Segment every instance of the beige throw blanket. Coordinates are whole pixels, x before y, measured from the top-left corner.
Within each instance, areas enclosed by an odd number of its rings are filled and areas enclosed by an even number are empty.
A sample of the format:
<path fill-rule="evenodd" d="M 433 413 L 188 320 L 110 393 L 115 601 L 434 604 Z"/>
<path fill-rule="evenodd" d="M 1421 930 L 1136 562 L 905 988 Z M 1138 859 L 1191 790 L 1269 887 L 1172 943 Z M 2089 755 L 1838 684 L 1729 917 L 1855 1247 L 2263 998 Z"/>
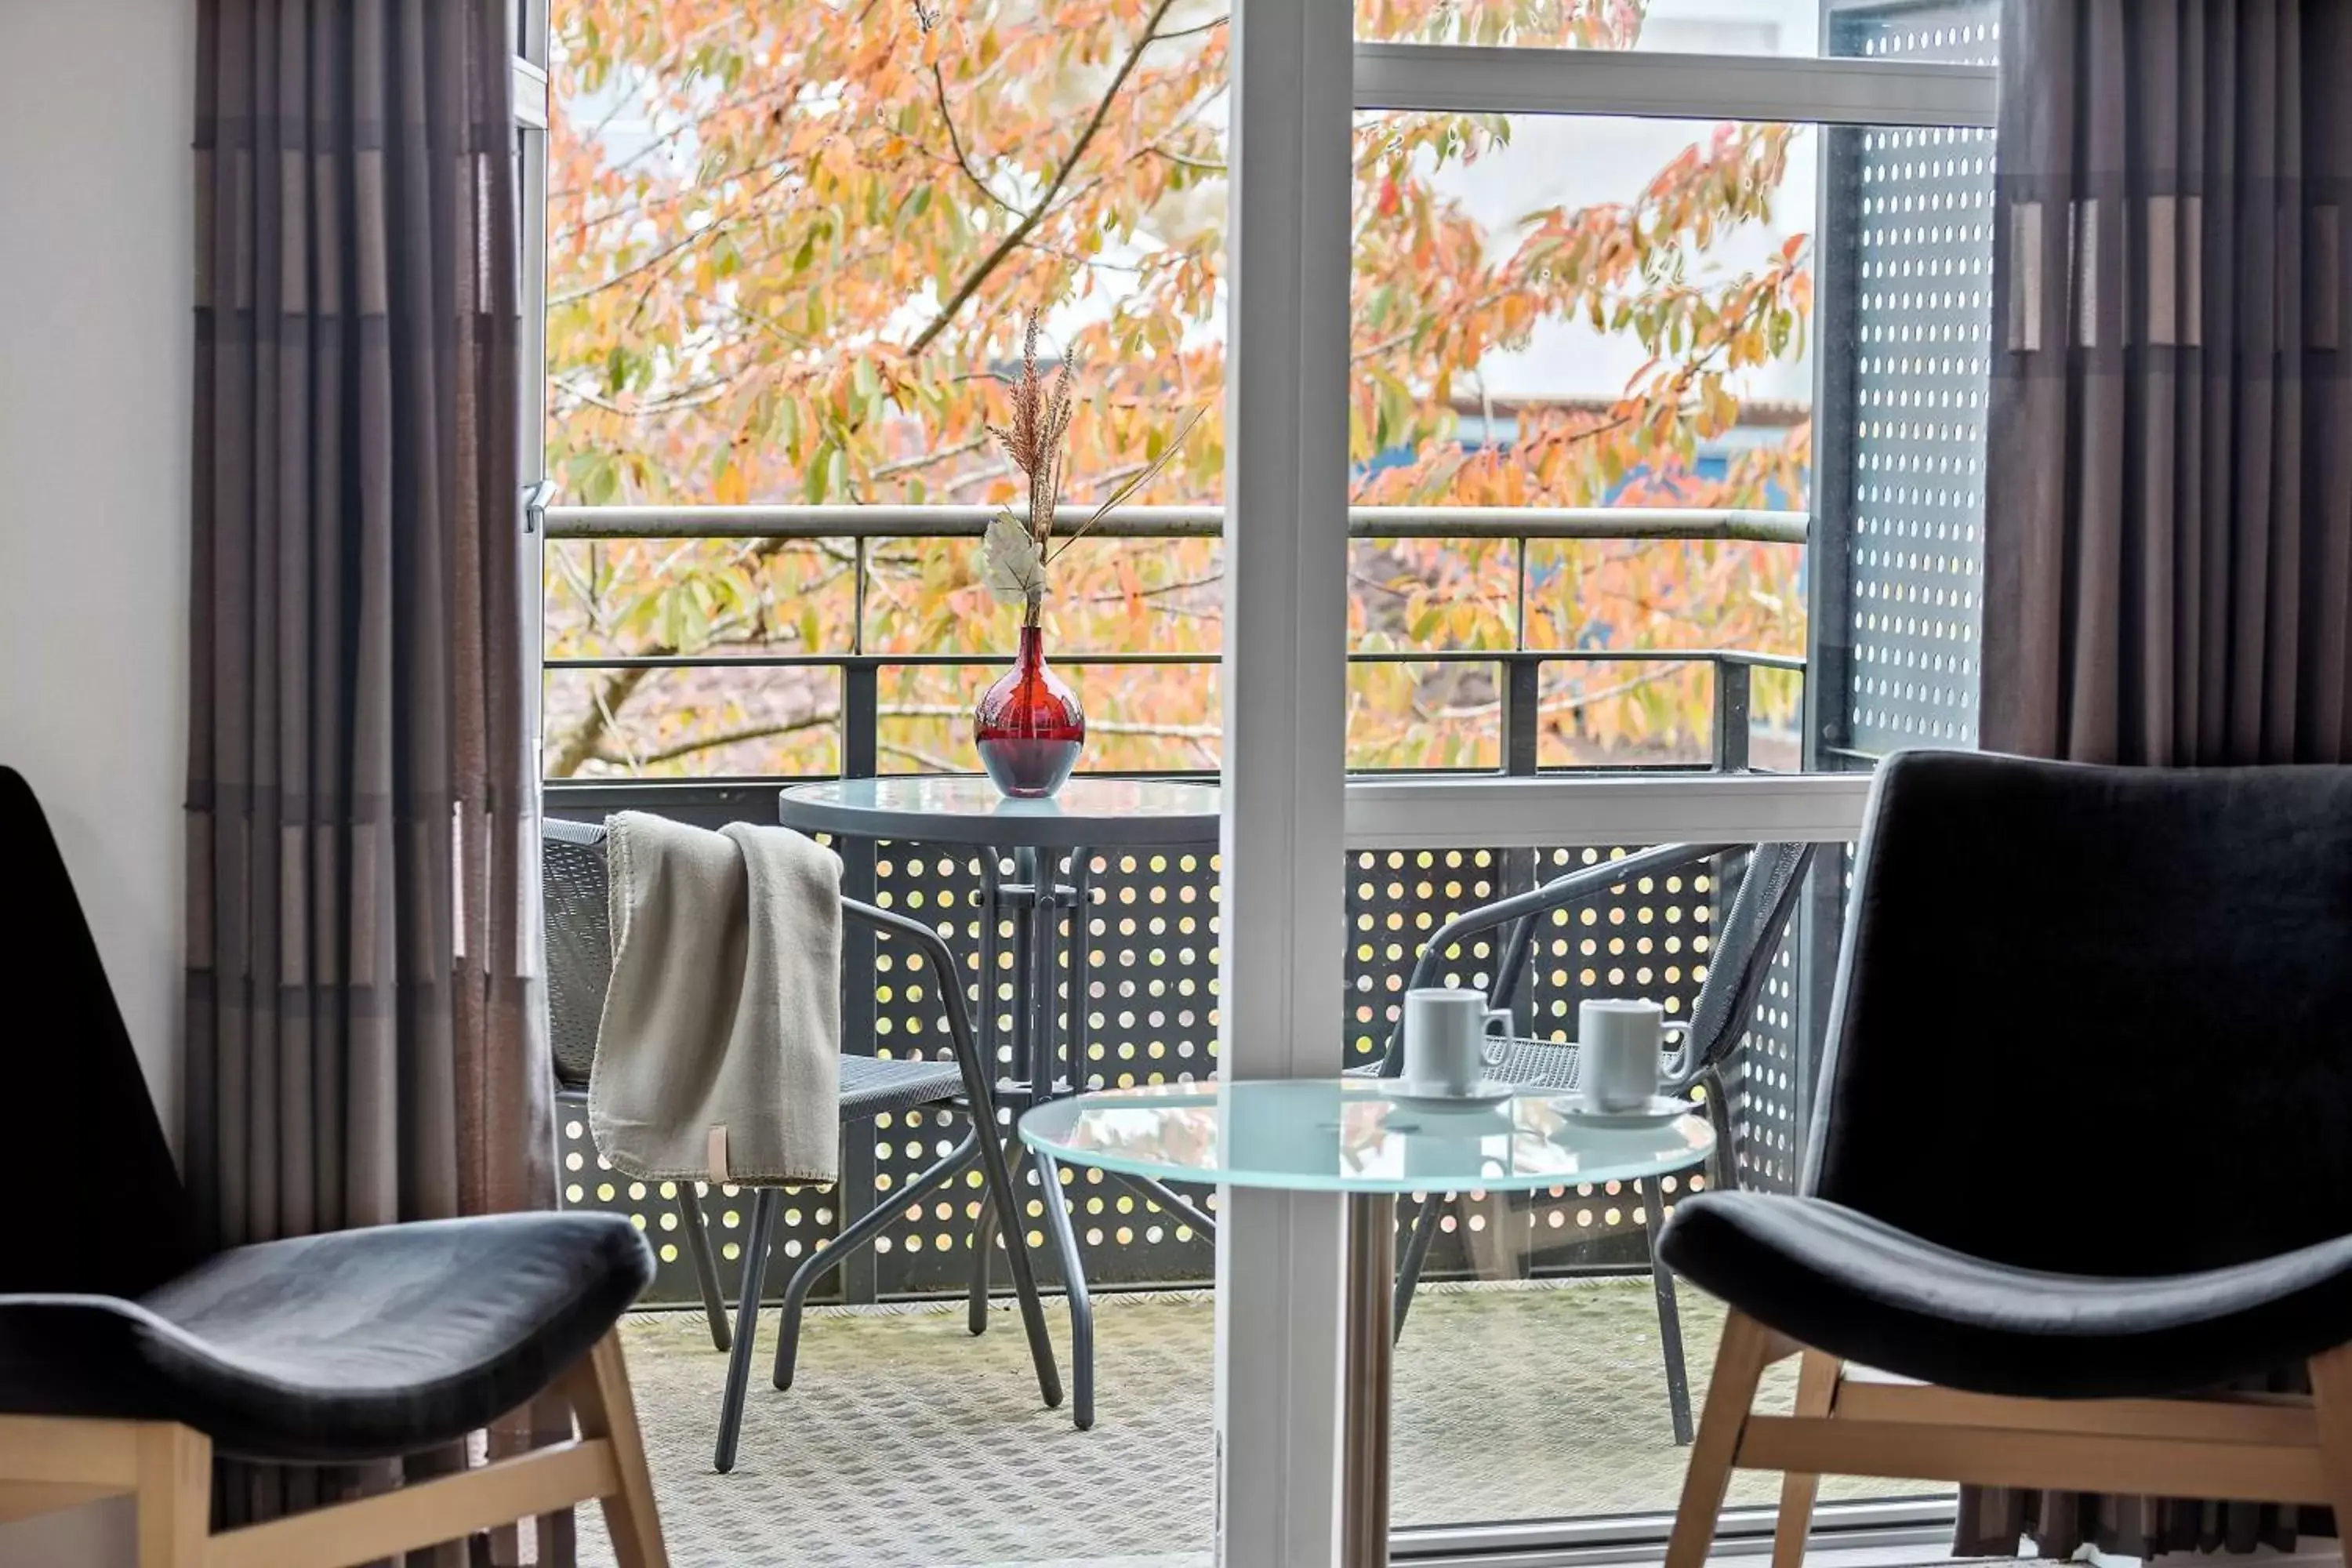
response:
<path fill-rule="evenodd" d="M 643 1180 L 701 1179 L 764 1184 L 837 1180 L 840 949 L 839 862 L 829 851 L 789 829 L 735 824 L 717 833 L 645 814 L 625 813 L 606 823 L 614 967 L 594 1053 L 589 1096 L 591 1129 L 598 1151 L 621 1173 Z"/>

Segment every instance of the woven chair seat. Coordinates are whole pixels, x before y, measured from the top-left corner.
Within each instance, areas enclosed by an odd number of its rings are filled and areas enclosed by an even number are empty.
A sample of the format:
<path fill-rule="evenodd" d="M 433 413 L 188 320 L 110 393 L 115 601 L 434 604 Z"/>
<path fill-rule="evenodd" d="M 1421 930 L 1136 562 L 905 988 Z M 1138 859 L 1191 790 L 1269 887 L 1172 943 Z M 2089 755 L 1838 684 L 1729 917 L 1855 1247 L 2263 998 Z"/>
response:
<path fill-rule="evenodd" d="M 1489 1075 L 1494 1079 L 1525 1089 L 1571 1090 L 1579 1086 L 1580 1050 L 1575 1042 L 1514 1037 L 1502 1061 Z M 1373 1078 L 1381 1077 L 1381 1063 L 1377 1061 L 1348 1070 L 1347 1077 Z"/>
<path fill-rule="evenodd" d="M 839 1058 L 841 1117 L 845 1121 L 869 1119 L 885 1114 L 959 1100 L 964 1089 L 960 1068 L 955 1061 L 899 1060 L 845 1054 Z"/>

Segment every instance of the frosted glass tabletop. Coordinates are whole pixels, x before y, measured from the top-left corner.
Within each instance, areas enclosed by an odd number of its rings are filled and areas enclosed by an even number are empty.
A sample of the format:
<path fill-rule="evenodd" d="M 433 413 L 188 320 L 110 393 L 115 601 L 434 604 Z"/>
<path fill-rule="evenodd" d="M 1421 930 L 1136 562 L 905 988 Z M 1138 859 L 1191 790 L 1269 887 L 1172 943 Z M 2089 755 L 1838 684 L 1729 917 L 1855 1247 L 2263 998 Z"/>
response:
<path fill-rule="evenodd" d="M 876 838 L 1058 849 L 1195 846 L 1215 843 L 1219 833 L 1219 791 L 1215 784 L 1074 777 L 1051 799 L 1009 799 L 981 775 L 913 775 L 813 783 L 782 790 L 778 821 L 797 830 Z"/>
<path fill-rule="evenodd" d="M 1561 1184 L 1636 1179 L 1685 1169 L 1707 1156 L 1715 1137 L 1704 1116 L 1691 1115 L 1646 1130 L 1593 1126 L 1578 1121 L 1559 1091 L 1530 1091 L 1492 1108 L 1430 1108 L 1392 1100 L 1378 1079 L 1343 1079 L 1160 1085 L 1089 1092 L 1032 1109 L 1018 1122 L 1024 1142 L 1067 1163 L 1165 1180 L 1306 1191 L 1393 1193 L 1475 1187 L 1489 1191 L 1533 1191 Z"/>

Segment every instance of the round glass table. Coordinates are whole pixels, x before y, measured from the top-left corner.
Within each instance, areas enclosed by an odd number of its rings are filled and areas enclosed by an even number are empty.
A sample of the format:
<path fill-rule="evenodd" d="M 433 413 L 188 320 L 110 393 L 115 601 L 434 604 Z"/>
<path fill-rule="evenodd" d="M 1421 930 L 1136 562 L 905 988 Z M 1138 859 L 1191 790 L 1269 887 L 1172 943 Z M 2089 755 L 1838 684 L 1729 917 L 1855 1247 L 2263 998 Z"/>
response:
<path fill-rule="evenodd" d="M 1035 1154 L 1139 1178 L 1339 1194 L 1346 1205 L 1346 1266 L 1341 1306 L 1346 1348 L 1342 1456 L 1342 1565 L 1361 1568 L 1389 1561 L 1388 1432 L 1397 1194 L 1473 1188 L 1499 1193 L 1647 1178 L 1685 1169 L 1711 1153 L 1716 1138 L 1704 1116 L 1693 1114 L 1643 1129 L 1600 1125 L 1579 1117 L 1558 1091 L 1526 1092 L 1494 1107 L 1435 1107 L 1394 1096 L 1380 1079 L 1338 1079 L 1162 1085 L 1088 1092 L 1032 1109 L 1018 1123 L 1019 1135 Z"/>
<path fill-rule="evenodd" d="M 1215 784 L 1082 777 L 1071 779 L 1052 799 L 1015 799 L 1005 796 L 985 777 L 967 775 L 916 775 L 831 781 L 791 786 L 781 792 L 780 822 L 805 833 L 824 832 L 873 838 L 1058 850 L 1180 847 L 1215 842 L 1219 832 L 1219 792 Z"/>
<path fill-rule="evenodd" d="M 831 781 L 786 787 L 781 793 L 778 821 L 786 827 L 848 841 L 844 864 L 871 868 L 875 842 L 981 847 L 978 973 L 999 974 L 1004 928 L 1011 925 L 1010 1074 L 995 1087 L 997 1103 L 1022 1112 L 1086 1087 L 1091 944 L 1076 939 L 1096 892 L 1091 885 L 1096 853 L 1215 846 L 1220 835 L 1220 795 L 1213 783 L 1075 777 L 1052 799 L 1006 798 L 985 776 L 912 775 Z M 1061 1267 L 1072 1323 L 1071 1414 L 1082 1430 L 1094 1420 L 1091 1308 L 1074 1226 L 1063 1204 L 1047 1202 L 1045 1226 Z M 973 1332 L 984 1322 L 996 1213 L 987 1206 L 974 1244 L 971 1306 Z M 1126 1180 L 1204 1234 L 1213 1234 L 1213 1216 L 1145 1175 Z M 983 1058 L 998 1054 L 998 1008 L 984 1005 L 974 1019 Z M 1043 1194 L 1062 1191 L 1051 1154 L 1032 1149 Z M 1065 915 L 1071 925 L 1066 990 L 1059 986 Z"/>

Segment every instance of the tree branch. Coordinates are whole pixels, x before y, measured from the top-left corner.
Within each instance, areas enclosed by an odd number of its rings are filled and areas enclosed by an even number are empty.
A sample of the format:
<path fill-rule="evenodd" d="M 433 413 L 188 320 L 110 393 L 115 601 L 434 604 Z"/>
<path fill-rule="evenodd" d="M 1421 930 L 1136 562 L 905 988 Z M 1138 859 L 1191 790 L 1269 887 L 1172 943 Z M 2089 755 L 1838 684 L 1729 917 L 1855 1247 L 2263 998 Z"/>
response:
<path fill-rule="evenodd" d="M 973 167 L 950 113 L 943 75 L 935 59 L 929 68 L 935 89 L 935 101 L 953 154 L 954 161 L 965 177 L 984 198 L 1015 218 L 1024 217 L 1020 210 L 999 195 L 981 176 Z"/>
<path fill-rule="evenodd" d="M 1158 0 L 1140 36 L 1121 62 L 1106 92 L 1034 205 L 961 281 L 935 317 L 908 345 L 909 356 L 922 353 L 946 329 L 954 317 L 1009 256 L 1023 246 L 1045 216 L 1108 117 L 1110 109 L 1149 47 L 1159 39 L 1157 28 L 1176 0 Z"/>
<path fill-rule="evenodd" d="M 873 470 L 870 479 L 877 481 L 917 470 L 971 453 L 989 444 L 990 437 L 984 434 L 957 445 L 919 456 L 884 464 Z"/>
<path fill-rule="evenodd" d="M 627 703 L 651 670 L 641 666 L 610 672 L 596 691 L 587 712 L 562 740 L 548 765 L 550 776 L 561 778 L 573 776 L 587 762 L 603 758 L 603 745 L 619 709 Z"/>
<path fill-rule="evenodd" d="M 637 758 L 636 765 L 642 768 L 676 761 L 697 752 L 750 741 L 806 731 L 838 721 L 838 710 L 827 710 L 804 716 L 800 719 L 754 726 L 687 741 Z M 619 760 L 606 756 L 604 760 Z"/>

